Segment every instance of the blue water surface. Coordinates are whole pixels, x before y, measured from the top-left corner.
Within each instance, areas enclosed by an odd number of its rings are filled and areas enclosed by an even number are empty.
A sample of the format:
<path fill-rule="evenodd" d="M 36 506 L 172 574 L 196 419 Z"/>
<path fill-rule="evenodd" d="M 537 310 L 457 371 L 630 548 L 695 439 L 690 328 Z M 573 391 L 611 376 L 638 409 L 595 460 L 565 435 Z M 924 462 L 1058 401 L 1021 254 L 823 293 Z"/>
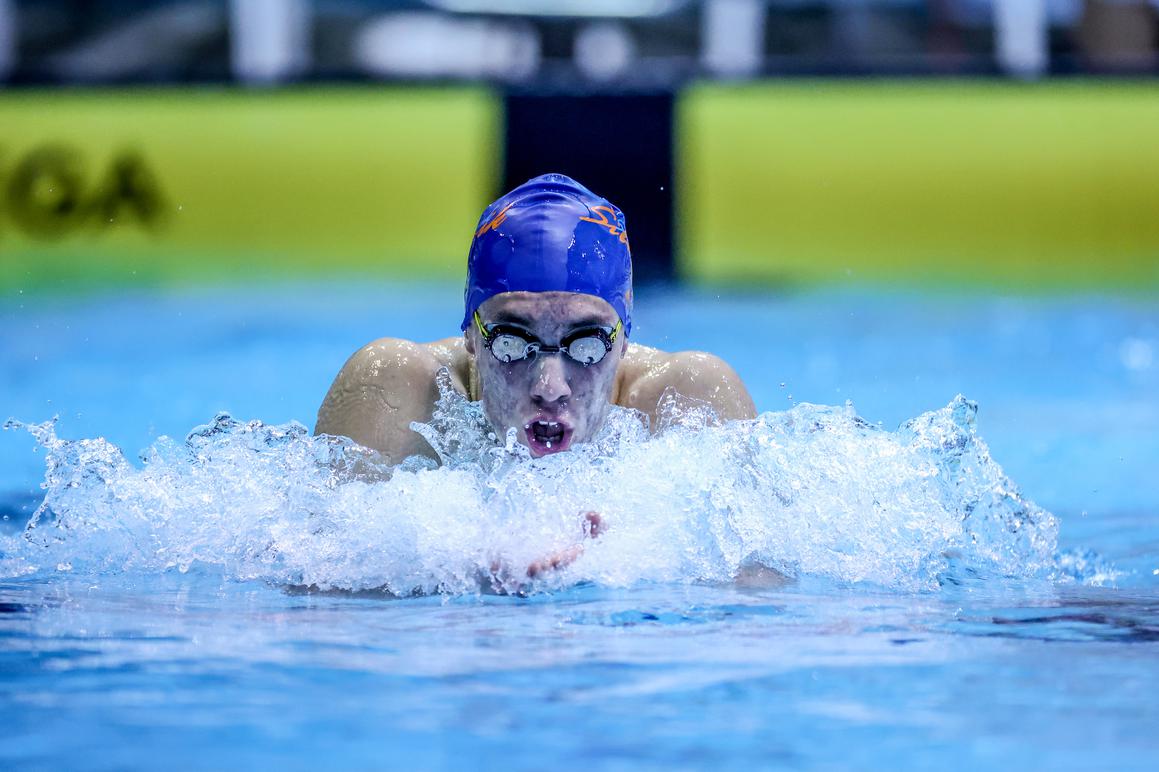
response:
<path fill-rule="evenodd" d="M 847 289 L 780 295 L 656 289 L 638 295 L 634 338 L 663 348 L 711 350 L 727 359 L 749 385 L 760 411 L 781 411 L 804 402 L 853 406 L 863 419 L 888 429 L 963 394 L 978 403 L 977 428 L 995 459 L 1026 496 L 1060 520 L 1059 552 L 1114 567 L 1097 582 L 947 573 L 939 587 L 914 589 L 804 574 L 785 582 L 676 581 L 562 586 L 520 597 L 465 593 L 401 599 L 374 592 L 313 593 L 275 582 L 239 579 L 213 564 L 166 570 L 48 567 L 0 579 L 0 763 L 9 768 L 281 767 L 659 767 L 1152 768 L 1159 738 L 1159 484 L 1152 468 L 1159 457 L 1159 311 L 1153 301 L 1103 297 L 1025 298 Z M 312 424 L 317 405 L 341 363 L 358 345 L 385 334 L 427 341 L 455 333 L 461 299 L 458 286 L 364 283 L 136 291 L 80 297 L 15 295 L 0 300 L 0 414 L 38 423 L 59 414 L 56 433 L 64 438 L 103 437 L 133 457 L 163 434 L 180 439 L 224 409 L 239 419 Z M 43 495 L 44 451 L 23 431 L 0 432 L 0 533 L 19 533 Z"/>

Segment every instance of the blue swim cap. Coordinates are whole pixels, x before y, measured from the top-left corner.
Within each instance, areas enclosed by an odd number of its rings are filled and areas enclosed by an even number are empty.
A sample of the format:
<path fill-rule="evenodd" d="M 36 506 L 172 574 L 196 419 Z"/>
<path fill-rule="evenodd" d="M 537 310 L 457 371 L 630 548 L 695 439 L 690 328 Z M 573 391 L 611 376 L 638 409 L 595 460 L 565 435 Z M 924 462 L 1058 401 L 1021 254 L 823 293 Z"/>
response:
<path fill-rule="evenodd" d="M 465 297 L 465 314 L 461 329 L 468 329 L 475 309 L 492 296 L 511 291 L 566 291 L 597 296 L 608 302 L 620 316 L 626 334 L 631 331 L 632 269 L 624 216 L 617 207 L 563 174 L 546 174 L 528 181 L 491 204 L 481 215 L 469 253 Z"/>

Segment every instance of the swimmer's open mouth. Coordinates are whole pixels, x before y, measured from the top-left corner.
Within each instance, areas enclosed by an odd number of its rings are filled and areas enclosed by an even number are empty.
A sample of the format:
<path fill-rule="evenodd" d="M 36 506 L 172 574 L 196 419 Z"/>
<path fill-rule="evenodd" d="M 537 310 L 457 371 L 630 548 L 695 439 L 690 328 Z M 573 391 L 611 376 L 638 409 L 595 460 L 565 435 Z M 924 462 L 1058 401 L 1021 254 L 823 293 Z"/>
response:
<path fill-rule="evenodd" d="M 573 430 L 566 423 L 548 419 L 539 419 L 526 424 L 524 428 L 528 446 L 534 456 L 540 456 L 565 450 L 569 447 Z"/>

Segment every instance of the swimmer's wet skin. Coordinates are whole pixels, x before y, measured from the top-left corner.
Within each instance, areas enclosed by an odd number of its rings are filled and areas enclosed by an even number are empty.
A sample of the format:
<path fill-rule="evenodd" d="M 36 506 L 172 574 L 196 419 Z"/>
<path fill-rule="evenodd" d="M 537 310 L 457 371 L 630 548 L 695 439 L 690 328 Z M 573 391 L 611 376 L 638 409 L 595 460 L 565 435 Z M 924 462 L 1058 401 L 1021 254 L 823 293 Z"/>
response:
<path fill-rule="evenodd" d="M 396 463 L 416 454 L 436 457 L 431 446 L 410 428 L 413 422 L 429 422 L 438 398 L 436 374 L 446 368 L 456 389 L 472 400 L 479 400 L 497 439 L 512 429 L 534 457 L 561 452 L 593 438 L 603 425 L 612 404 L 640 410 L 656 425 L 660 399 L 667 392 L 708 404 L 722 420 L 755 418 L 754 403 L 737 374 L 717 356 L 698 352 L 665 352 L 629 342 L 633 296 L 631 258 L 624 217 L 618 208 L 565 175 L 549 174 L 532 179 L 491 204 L 481 215 L 469 253 L 462 335 L 424 344 L 393 338 L 380 338 L 357 351 L 341 369 L 319 409 L 315 433 L 343 435 L 383 453 Z M 527 573 L 531 576 L 575 559 L 538 561 Z"/>

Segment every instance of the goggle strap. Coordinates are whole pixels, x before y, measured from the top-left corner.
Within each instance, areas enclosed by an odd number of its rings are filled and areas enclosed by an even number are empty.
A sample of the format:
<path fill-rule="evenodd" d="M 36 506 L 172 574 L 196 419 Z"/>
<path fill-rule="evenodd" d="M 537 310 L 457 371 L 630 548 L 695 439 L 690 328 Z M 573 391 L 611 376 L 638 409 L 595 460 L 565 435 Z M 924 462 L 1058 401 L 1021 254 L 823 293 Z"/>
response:
<path fill-rule="evenodd" d="M 484 326 L 480 314 L 476 308 L 473 315 L 474 322 L 475 322 L 484 341 L 489 341 L 489 335 Z"/>

